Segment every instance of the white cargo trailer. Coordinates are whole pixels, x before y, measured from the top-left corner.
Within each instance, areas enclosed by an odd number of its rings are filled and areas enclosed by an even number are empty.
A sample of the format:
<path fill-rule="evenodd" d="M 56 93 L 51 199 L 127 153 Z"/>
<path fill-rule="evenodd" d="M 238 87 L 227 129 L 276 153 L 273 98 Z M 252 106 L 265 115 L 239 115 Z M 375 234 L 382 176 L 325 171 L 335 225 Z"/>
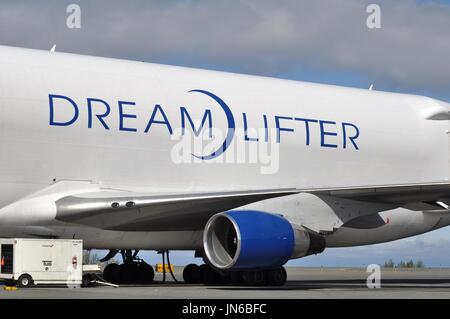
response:
<path fill-rule="evenodd" d="M 82 240 L 48 239 L 20 239 L 0 239 L 0 279 L 11 282 L 15 282 L 19 287 L 27 287 L 36 284 L 65 284 L 69 286 L 81 286 L 83 269 L 82 262 L 83 243 Z"/>

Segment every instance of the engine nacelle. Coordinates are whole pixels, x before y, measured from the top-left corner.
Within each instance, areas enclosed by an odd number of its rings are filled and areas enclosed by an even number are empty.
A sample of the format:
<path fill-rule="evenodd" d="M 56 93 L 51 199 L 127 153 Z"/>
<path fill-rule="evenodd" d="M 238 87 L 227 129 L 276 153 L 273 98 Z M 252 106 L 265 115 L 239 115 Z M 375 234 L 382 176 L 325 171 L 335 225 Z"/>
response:
<path fill-rule="evenodd" d="M 281 216 L 258 211 L 230 211 L 212 216 L 206 225 L 203 236 L 204 251 L 209 262 L 216 268 L 225 270 L 236 269 L 273 268 L 283 266 L 288 260 L 322 252 L 325 248 L 325 242 L 324 238 L 292 225 L 288 220 Z"/>

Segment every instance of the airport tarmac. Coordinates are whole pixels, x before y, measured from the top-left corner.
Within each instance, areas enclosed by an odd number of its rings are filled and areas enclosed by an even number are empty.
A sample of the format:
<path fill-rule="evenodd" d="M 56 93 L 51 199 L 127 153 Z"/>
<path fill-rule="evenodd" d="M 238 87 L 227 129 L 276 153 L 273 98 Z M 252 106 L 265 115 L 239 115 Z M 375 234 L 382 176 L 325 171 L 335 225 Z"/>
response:
<path fill-rule="evenodd" d="M 183 283 L 175 284 L 168 275 L 166 284 L 156 282 L 146 286 L 122 286 L 118 288 L 110 287 L 77 288 L 55 287 L 37 287 L 7 291 L 0 287 L 0 298 L 56 298 L 71 299 L 76 298 L 91 299 L 161 298 L 190 299 L 228 298 L 237 299 L 275 299 L 279 298 L 288 299 L 325 299 L 394 298 L 417 298 L 450 299 L 450 268 L 442 269 L 415 269 L 411 270 L 403 269 L 381 269 L 381 289 L 369 289 L 366 284 L 368 274 L 364 268 L 310 268 L 288 267 L 288 283 L 282 287 L 249 287 L 188 285 Z M 181 268 L 175 267 L 175 276 L 181 281 Z M 156 274 L 155 280 L 159 282 L 162 278 L 162 274 Z"/>

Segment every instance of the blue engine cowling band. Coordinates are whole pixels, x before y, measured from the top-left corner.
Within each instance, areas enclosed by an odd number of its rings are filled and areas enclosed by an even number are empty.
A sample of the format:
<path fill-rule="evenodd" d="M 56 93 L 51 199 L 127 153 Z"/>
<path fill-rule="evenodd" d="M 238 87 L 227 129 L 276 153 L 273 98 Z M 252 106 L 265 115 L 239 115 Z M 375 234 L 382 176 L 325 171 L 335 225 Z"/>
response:
<path fill-rule="evenodd" d="M 292 256 L 295 245 L 295 238 L 294 231 L 290 223 L 282 216 L 259 211 L 246 210 L 244 211 L 230 211 L 213 216 L 205 229 L 205 249 L 211 262 L 215 267 L 223 269 L 251 269 L 260 268 L 264 269 L 279 267 L 285 264 Z M 211 246 L 217 247 L 217 239 L 214 245 L 211 241 L 211 232 L 215 231 L 219 233 L 226 227 L 221 225 L 218 226 L 212 225 L 219 218 L 226 218 L 233 226 L 236 238 L 236 250 L 229 260 L 217 258 L 207 251 L 215 248 Z M 220 234 L 214 234 L 214 238 L 220 237 Z M 210 229 L 214 227 L 218 229 Z"/>

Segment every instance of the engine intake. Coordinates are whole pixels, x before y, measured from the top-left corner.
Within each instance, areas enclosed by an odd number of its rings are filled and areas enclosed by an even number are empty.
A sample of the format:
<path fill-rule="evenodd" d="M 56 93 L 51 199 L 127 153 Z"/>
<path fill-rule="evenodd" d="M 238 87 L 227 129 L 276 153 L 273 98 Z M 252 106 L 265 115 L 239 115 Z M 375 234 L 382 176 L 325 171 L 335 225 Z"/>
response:
<path fill-rule="evenodd" d="M 325 248 L 325 241 L 323 237 L 312 234 L 301 228 L 293 226 L 288 220 L 281 216 L 258 211 L 231 211 L 217 214 L 210 218 L 206 225 L 203 236 L 204 251 L 209 262 L 218 269 L 240 269 L 273 268 L 281 266 L 291 259 L 322 252 Z"/>

